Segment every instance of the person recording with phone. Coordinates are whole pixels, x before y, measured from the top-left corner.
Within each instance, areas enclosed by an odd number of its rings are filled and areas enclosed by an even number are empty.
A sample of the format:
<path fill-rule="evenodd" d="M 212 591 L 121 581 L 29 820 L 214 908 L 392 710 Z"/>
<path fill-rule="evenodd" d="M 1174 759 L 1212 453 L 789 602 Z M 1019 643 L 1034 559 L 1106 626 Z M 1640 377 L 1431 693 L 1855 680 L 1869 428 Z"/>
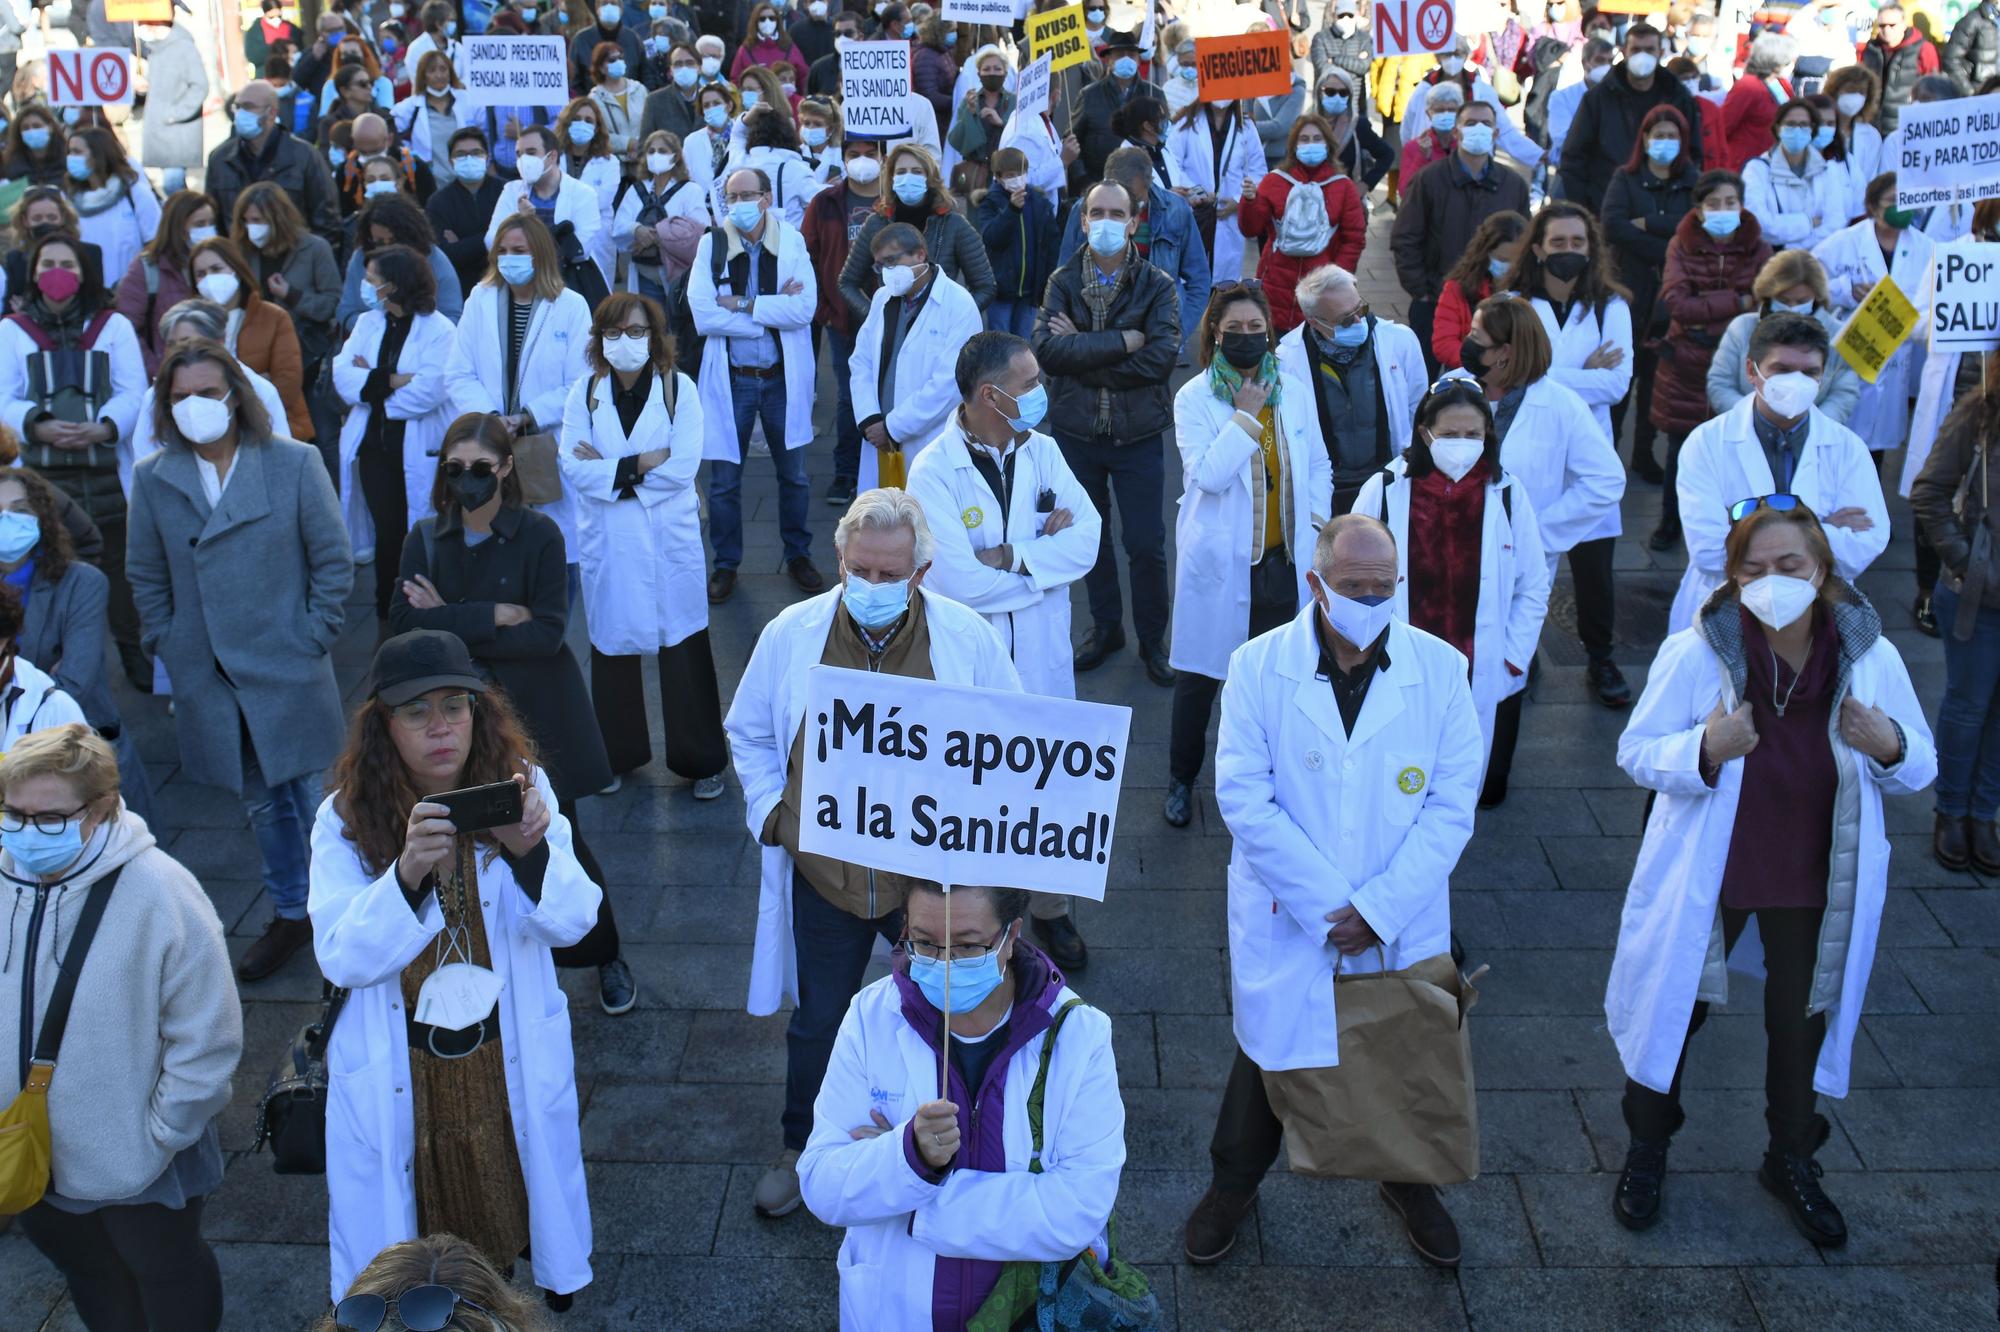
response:
<path fill-rule="evenodd" d="M 388 638 L 375 653 L 369 698 L 357 710 L 313 828 L 310 906 L 319 966 L 330 983 L 350 990 L 328 1042 L 327 1178 L 334 1299 L 384 1246 L 444 1230 L 467 1239 L 503 1271 L 532 1248 L 533 1280 L 558 1312 L 591 1280 L 591 1241 L 567 1001 L 557 985 L 551 950 L 579 942 L 596 919 L 602 895 L 573 853 L 571 828 L 508 695 L 481 677 L 463 641 L 450 632 L 419 630 Z"/>

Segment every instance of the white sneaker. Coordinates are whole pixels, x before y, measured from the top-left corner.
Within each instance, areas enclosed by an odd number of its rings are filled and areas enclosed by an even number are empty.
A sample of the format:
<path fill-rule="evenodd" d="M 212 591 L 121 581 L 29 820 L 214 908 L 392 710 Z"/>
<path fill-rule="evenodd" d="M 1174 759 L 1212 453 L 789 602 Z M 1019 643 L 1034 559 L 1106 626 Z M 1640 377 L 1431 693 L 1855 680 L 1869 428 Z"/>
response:
<path fill-rule="evenodd" d="M 753 1206 L 757 1213 L 768 1218 L 782 1217 L 797 1209 L 802 1202 L 799 1179 L 796 1167 L 800 1152 L 788 1148 L 770 1166 L 756 1185 L 753 1195 Z"/>
<path fill-rule="evenodd" d="M 595 794 L 606 796 L 616 794 L 622 787 L 622 777 L 614 776 L 609 784 Z"/>
<path fill-rule="evenodd" d="M 695 780 L 693 787 L 693 796 L 695 800 L 706 801 L 713 800 L 723 796 L 725 789 L 724 778 L 719 774 Z"/>

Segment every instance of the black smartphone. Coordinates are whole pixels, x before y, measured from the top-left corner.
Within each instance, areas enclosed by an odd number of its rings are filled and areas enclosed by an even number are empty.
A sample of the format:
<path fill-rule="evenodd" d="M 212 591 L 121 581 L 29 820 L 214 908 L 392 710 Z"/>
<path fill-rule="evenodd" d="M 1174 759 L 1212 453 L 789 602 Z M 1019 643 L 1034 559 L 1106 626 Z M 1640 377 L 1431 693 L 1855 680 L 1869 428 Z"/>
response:
<path fill-rule="evenodd" d="M 458 833 L 476 832 L 519 823 L 523 816 L 522 789 L 511 780 L 432 795 L 425 798 L 428 802 L 444 806 L 450 811 L 448 816 Z"/>

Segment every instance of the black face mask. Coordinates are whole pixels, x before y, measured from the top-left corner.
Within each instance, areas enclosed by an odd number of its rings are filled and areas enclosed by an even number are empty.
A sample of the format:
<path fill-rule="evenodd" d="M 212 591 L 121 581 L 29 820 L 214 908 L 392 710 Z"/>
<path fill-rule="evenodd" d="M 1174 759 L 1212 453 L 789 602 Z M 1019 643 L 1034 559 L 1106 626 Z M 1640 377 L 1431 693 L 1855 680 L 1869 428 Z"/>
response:
<path fill-rule="evenodd" d="M 1005 74 L 1000 75 L 980 75 L 981 86 L 988 92 L 995 92 L 1004 88 Z"/>
<path fill-rule="evenodd" d="M 1268 335 L 1263 333 L 1230 332 L 1221 334 L 1218 345 L 1222 355 L 1229 364 L 1240 372 L 1249 374 L 1258 368 L 1269 351 L 1270 344 Z"/>
<path fill-rule="evenodd" d="M 1482 377 L 1487 371 L 1487 357 L 1490 349 L 1468 335 L 1460 345 L 1461 363 L 1465 370 L 1476 377 Z"/>
<path fill-rule="evenodd" d="M 1566 251 L 1549 255 L 1544 261 L 1544 268 L 1551 277 L 1564 282 L 1574 281 L 1584 273 L 1589 264 L 1589 255 L 1580 252 Z"/>
<path fill-rule="evenodd" d="M 491 501 L 499 491 L 500 479 L 496 473 L 489 469 L 467 469 L 448 477 L 452 492 L 462 512 L 477 510 Z"/>

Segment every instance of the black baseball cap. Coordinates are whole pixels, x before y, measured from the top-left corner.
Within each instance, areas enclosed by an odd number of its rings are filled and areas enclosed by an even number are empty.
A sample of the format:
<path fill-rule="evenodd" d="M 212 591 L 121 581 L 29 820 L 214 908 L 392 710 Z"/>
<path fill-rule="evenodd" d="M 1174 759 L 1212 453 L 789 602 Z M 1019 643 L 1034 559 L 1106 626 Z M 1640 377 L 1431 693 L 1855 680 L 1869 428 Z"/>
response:
<path fill-rule="evenodd" d="M 371 695 L 390 707 L 398 707 L 438 688 L 459 687 L 483 694 L 488 687 L 461 639 L 453 633 L 433 630 L 417 630 L 390 637 L 377 648 L 372 667 Z"/>
<path fill-rule="evenodd" d="M 1102 31 L 1099 45 L 1106 50 L 1116 50 L 1123 49 L 1135 51 L 1143 50 L 1138 31 L 1123 31 L 1107 28 Z"/>

